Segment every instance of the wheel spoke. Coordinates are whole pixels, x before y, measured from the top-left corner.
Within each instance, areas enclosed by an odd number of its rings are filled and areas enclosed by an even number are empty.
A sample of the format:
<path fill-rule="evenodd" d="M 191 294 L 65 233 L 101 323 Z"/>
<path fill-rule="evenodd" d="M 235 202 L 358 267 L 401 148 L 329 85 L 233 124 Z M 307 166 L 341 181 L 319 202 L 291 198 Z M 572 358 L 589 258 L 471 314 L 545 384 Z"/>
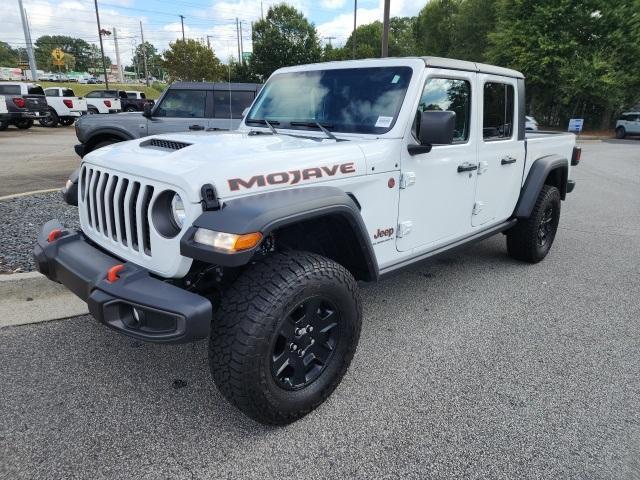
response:
<path fill-rule="evenodd" d="M 283 371 L 290 365 L 291 365 L 289 352 L 285 350 L 285 351 L 281 353 L 278 357 L 274 358 L 272 364 L 272 370 L 274 374 L 277 378 L 281 378 Z"/>
<path fill-rule="evenodd" d="M 291 384 L 294 386 L 303 385 L 306 381 L 306 367 L 304 363 L 302 358 L 296 355 L 292 360 L 293 374 L 291 380 Z"/>

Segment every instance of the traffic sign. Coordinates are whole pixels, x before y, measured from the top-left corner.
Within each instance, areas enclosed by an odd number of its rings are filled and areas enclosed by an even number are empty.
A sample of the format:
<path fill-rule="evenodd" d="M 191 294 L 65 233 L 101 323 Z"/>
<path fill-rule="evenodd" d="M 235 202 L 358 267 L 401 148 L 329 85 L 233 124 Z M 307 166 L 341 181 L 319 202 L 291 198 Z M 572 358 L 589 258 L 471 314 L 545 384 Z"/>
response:
<path fill-rule="evenodd" d="M 56 48 L 52 50 L 51 54 L 54 60 L 59 61 L 59 62 L 63 61 L 65 54 L 60 48 Z"/>
<path fill-rule="evenodd" d="M 569 132 L 579 133 L 583 130 L 584 119 L 570 119 L 568 129 Z"/>

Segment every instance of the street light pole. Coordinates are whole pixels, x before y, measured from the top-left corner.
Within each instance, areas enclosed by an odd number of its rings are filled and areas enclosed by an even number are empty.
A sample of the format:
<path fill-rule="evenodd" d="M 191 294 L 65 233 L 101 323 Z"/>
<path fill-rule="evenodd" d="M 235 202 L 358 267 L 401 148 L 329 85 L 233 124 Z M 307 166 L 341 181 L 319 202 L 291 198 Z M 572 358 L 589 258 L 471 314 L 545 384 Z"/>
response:
<path fill-rule="evenodd" d="M 30 31 L 22 1 L 23 0 L 19 0 L 19 5 L 24 33 L 27 52 L 29 64 L 32 76 L 32 81 L 37 82 L 37 66 L 35 60 L 30 32 Z"/>
<path fill-rule="evenodd" d="M 105 82 L 106 89 L 110 89 L 109 88 L 106 65 L 104 53 L 104 50 L 102 36 L 102 32 L 100 24 L 100 20 L 97 0 L 94 0 L 95 9 L 96 13 L 97 24 L 101 51 L 102 63 Z"/>
<path fill-rule="evenodd" d="M 184 23 L 184 18 L 186 18 L 182 15 L 180 15 L 182 31 L 182 35 L 183 43 L 185 40 Z"/>
<path fill-rule="evenodd" d="M 354 24 L 352 37 L 353 43 L 352 41 L 353 53 L 353 59 L 357 58 L 356 57 L 356 47 L 357 25 L 357 0 L 354 0 Z"/>
<path fill-rule="evenodd" d="M 383 58 L 388 57 L 388 50 L 389 28 L 390 6 L 390 0 L 385 0 L 384 9 L 383 33 L 382 42 L 382 48 L 381 57 Z"/>
<path fill-rule="evenodd" d="M 147 62 L 146 45 L 144 39 L 144 35 L 143 30 L 142 23 L 140 20 L 140 28 L 141 34 L 142 48 L 144 67 L 145 82 L 147 87 L 149 86 L 149 77 L 148 73 Z"/>

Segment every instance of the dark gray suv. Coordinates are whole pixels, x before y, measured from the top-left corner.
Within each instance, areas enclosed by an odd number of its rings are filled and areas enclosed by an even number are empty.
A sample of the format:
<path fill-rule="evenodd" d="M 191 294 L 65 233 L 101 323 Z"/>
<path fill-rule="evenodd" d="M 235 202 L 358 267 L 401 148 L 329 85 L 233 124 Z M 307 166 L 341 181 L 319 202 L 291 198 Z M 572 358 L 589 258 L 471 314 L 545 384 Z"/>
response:
<path fill-rule="evenodd" d="M 144 112 L 136 112 L 105 115 L 86 115 L 76 122 L 76 136 L 81 143 L 75 146 L 76 153 L 81 157 L 91 151 L 106 145 L 121 141 L 134 139 L 150 135 L 173 132 L 229 130 L 237 128 L 241 121 L 243 112 L 252 102 L 262 87 L 262 84 L 233 83 L 186 82 L 177 82 L 170 85 L 163 93 L 155 105 L 145 105 Z"/>

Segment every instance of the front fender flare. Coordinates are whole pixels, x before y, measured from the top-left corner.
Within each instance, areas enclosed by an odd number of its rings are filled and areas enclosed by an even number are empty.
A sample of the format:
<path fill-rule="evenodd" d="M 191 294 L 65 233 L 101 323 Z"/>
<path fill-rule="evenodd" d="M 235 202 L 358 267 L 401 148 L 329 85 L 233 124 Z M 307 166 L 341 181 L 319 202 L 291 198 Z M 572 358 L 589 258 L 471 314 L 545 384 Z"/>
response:
<path fill-rule="evenodd" d="M 569 160 L 559 155 L 554 154 L 542 157 L 536 160 L 531 167 L 521 191 L 518 201 L 513 214 L 514 218 L 529 218 L 541 190 L 544 185 L 546 180 L 551 172 L 560 169 L 561 171 L 560 193 L 563 200 L 566 198 Z"/>
<path fill-rule="evenodd" d="M 365 262 L 368 280 L 376 280 L 379 274 L 376 257 L 363 220 L 357 205 L 347 193 L 335 187 L 319 186 L 281 190 L 236 198 L 226 201 L 220 210 L 208 211 L 199 216 L 181 239 L 181 253 L 185 256 L 222 266 L 240 266 L 249 262 L 258 248 L 232 254 L 216 252 L 209 247 L 195 243 L 193 237 L 198 227 L 215 231 L 238 234 L 261 232 L 265 237 L 277 229 L 300 222 L 331 215 L 337 215 L 346 220 L 357 241 Z"/>

